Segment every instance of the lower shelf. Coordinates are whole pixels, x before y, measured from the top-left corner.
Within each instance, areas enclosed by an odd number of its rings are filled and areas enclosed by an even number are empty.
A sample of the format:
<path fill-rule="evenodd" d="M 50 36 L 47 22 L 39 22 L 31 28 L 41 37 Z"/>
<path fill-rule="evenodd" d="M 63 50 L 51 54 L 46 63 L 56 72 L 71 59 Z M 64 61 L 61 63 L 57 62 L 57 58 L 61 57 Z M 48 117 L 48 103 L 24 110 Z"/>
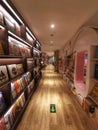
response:
<path fill-rule="evenodd" d="M 22 110 L 19 114 L 12 127 L 11 130 L 15 130 L 17 127 L 22 117 L 23 113 L 24 113 L 27 106 L 31 98 L 37 87 L 40 80 L 40 79 L 39 77 L 38 81 L 33 88 L 33 89 L 25 104 Z"/>

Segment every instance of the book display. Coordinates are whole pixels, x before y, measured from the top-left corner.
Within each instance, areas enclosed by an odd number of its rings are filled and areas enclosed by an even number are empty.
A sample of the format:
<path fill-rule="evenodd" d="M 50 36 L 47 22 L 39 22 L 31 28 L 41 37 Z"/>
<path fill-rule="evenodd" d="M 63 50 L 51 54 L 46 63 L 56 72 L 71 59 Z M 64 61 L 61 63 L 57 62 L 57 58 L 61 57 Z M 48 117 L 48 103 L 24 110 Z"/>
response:
<path fill-rule="evenodd" d="M 7 81 L 9 80 L 8 74 L 7 71 L 7 67 L 5 66 L 0 66 L 0 84 L 2 84 Z"/>
<path fill-rule="evenodd" d="M 16 64 L 11 64 L 13 65 L 7 65 L 10 76 L 10 78 L 13 78 L 17 76 L 18 74 L 18 73 L 17 69 Z"/>
<path fill-rule="evenodd" d="M 0 5 L 0 130 L 15 130 L 19 121 L 21 118 L 29 101 L 37 86 L 40 76 L 40 60 L 39 60 L 41 56 L 41 48 L 40 44 L 36 39 L 36 38 L 30 30 L 28 26 L 19 14 L 17 10 L 14 6 L 10 1 L 6 1 L 1 0 Z M 36 75 L 34 74 L 34 70 L 36 70 Z"/>

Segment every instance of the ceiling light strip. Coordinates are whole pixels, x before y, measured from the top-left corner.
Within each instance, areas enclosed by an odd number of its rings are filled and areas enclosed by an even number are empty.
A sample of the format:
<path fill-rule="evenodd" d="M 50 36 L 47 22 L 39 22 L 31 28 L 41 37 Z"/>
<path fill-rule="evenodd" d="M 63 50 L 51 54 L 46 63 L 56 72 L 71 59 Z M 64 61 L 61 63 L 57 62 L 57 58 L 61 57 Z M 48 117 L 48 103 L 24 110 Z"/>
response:
<path fill-rule="evenodd" d="M 1 24 L 0 27 L 1 29 L 5 29 Z"/>
<path fill-rule="evenodd" d="M 40 45 L 39 41 L 36 42 Z"/>
<path fill-rule="evenodd" d="M 27 26 L 26 29 L 33 38 L 35 41 L 36 39 L 35 37 L 28 28 Z"/>
<path fill-rule="evenodd" d="M 37 52 L 41 53 L 41 51 L 40 51 L 34 47 L 32 48 Z"/>
<path fill-rule="evenodd" d="M 2 0 L 6 5 L 12 12 L 23 25 L 24 23 L 23 22 L 15 12 L 6 0 Z"/>
<path fill-rule="evenodd" d="M 31 47 L 33 46 L 29 44 L 25 41 L 16 35 L 9 31 L 8 32 L 8 33 L 16 38 L 20 41 L 24 43 L 30 47 Z"/>

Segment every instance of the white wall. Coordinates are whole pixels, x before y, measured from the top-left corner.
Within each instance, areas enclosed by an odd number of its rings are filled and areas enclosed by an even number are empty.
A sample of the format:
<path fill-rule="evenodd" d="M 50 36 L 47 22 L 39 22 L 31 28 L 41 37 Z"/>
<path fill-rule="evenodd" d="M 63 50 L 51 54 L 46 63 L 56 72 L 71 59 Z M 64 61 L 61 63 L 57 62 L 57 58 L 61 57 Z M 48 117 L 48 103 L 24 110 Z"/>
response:
<path fill-rule="evenodd" d="M 90 89 L 90 83 L 89 85 L 90 81 L 90 51 L 89 53 L 90 49 L 89 50 L 90 46 L 90 45 L 94 45 L 97 44 L 98 46 L 98 36 L 97 32 L 93 29 L 88 27 L 83 27 L 85 28 L 81 29 L 80 33 L 79 33 L 77 38 L 75 39 L 73 51 L 79 52 L 82 51 L 87 50 L 88 52 L 88 60 L 87 75 L 86 89 L 87 90 L 83 91 L 77 86 L 76 87 L 78 93 L 79 93 L 84 97 L 86 97 Z"/>

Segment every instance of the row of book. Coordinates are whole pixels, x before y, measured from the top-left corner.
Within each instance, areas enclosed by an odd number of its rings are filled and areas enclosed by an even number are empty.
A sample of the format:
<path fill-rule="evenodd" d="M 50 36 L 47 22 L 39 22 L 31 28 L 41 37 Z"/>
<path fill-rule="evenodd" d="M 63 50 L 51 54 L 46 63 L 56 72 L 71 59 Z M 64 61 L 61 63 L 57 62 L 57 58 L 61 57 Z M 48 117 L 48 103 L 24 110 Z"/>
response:
<path fill-rule="evenodd" d="M 34 85 L 34 81 L 30 82 L 31 80 L 31 74 L 32 73 L 28 72 L 26 73 L 22 76 L 16 80 L 10 83 L 6 84 L 2 87 L 0 89 L 0 114 L 1 116 L 3 112 L 14 102 L 21 93 L 23 89 L 27 87 L 27 90 L 26 95 L 28 95 L 28 91 L 32 92 L 31 91 L 31 90 Z"/>
<path fill-rule="evenodd" d="M 4 116 L 1 117 L 0 122 L 0 130 L 10 130 L 14 123 L 20 113 L 24 106 L 26 101 L 24 93 L 17 99 L 17 100 L 13 105 L 4 115 Z"/>
<path fill-rule="evenodd" d="M 31 57 L 31 52 L 29 47 L 25 45 L 20 43 L 17 41 L 16 42 L 12 40 L 11 41 L 10 43 L 9 41 L 9 55 L 20 56 L 27 57 Z"/>
<path fill-rule="evenodd" d="M 2 40 L 0 40 L 0 55 L 6 55 L 7 54 L 11 55 L 11 56 L 23 56 L 23 57 L 31 57 L 31 51 L 29 47 L 23 44 L 24 44 L 17 41 L 16 42 L 12 40 L 11 41 L 5 44 L 8 44 L 8 48 L 4 49 L 5 48 L 4 42 Z M 7 45 L 6 46 L 7 46 Z"/>
<path fill-rule="evenodd" d="M 14 19 L 12 23 L 11 19 L 7 16 L 5 16 L 5 13 L 4 15 L 1 9 L 0 11 L 0 23 L 6 26 L 8 30 L 9 30 L 15 34 L 16 34 L 20 37 L 28 41 L 29 41 L 30 44 L 33 44 L 33 37 L 31 42 L 31 38 L 29 39 L 27 34 L 26 36 L 26 26 L 24 25 L 19 25 Z M 2 8 L 3 8 L 3 7 L 2 6 Z"/>
<path fill-rule="evenodd" d="M 31 74 L 32 73 L 28 72 L 27 73 L 22 76 L 22 77 L 18 79 L 13 82 L 11 82 L 11 89 L 12 99 L 14 100 L 26 86 L 26 84 L 27 86 L 31 79 Z"/>
<path fill-rule="evenodd" d="M 9 65 L 4 65 L 0 66 L 0 85 L 4 84 L 4 82 L 6 82 L 10 79 L 14 78 L 19 75 L 23 73 L 24 73 L 24 71 L 23 64 L 13 64 Z"/>

